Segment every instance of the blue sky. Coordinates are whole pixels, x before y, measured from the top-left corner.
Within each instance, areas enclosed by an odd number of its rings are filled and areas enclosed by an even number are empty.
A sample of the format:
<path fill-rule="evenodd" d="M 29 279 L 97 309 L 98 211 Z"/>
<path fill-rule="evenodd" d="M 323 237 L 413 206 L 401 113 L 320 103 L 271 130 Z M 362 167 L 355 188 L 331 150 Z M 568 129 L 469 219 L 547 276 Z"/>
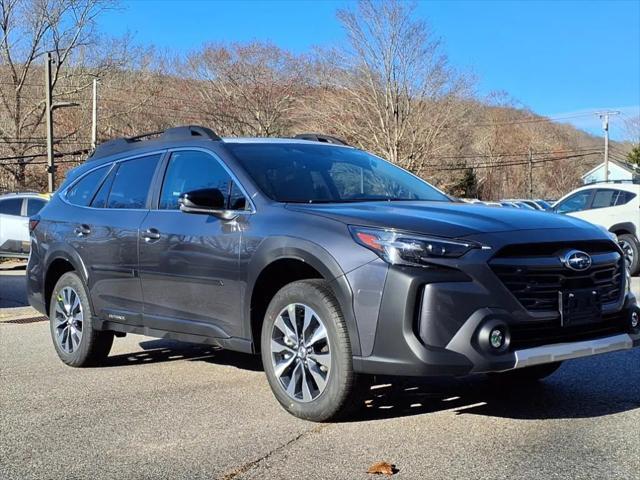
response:
<path fill-rule="evenodd" d="M 429 22 L 435 34 L 443 39 L 446 52 L 455 67 L 471 71 L 478 77 L 480 94 L 502 89 L 535 112 L 545 115 L 562 117 L 605 109 L 615 109 L 624 112 L 610 125 L 613 138 L 622 136 L 621 119 L 626 115 L 640 115 L 640 0 L 579 1 L 501 1 L 425 0 L 418 3 L 417 14 Z M 138 42 L 176 51 L 191 51 L 205 42 L 267 40 L 296 52 L 304 52 L 316 45 L 334 45 L 344 41 L 344 35 L 335 14 L 337 9 L 352 6 L 353 2 L 340 0 L 294 1 L 227 0 L 209 1 L 162 1 L 139 0 L 123 2 L 122 8 L 102 16 L 101 29 L 108 34 L 131 33 Z M 599 134 L 600 124 L 596 116 L 586 116 L 570 119 L 576 126 Z"/>

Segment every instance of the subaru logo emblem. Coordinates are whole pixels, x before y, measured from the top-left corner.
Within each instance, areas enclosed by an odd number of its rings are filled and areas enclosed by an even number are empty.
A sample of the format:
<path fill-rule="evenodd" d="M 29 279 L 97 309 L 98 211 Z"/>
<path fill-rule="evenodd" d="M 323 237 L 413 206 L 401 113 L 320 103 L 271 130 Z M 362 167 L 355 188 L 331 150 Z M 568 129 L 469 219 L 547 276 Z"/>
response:
<path fill-rule="evenodd" d="M 564 254 L 561 258 L 562 263 L 568 268 L 575 271 L 584 271 L 589 269 L 592 264 L 592 260 L 590 255 L 584 252 L 576 250 L 572 250 Z"/>

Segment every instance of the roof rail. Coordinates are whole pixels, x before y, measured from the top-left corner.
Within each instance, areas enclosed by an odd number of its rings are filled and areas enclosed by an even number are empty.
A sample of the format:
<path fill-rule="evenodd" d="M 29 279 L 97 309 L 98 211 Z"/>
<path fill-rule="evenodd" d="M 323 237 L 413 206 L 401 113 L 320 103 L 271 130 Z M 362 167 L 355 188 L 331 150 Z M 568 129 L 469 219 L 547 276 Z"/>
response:
<path fill-rule="evenodd" d="M 347 142 L 337 137 L 332 136 L 318 133 L 304 133 L 295 135 L 294 139 L 299 139 L 320 142 L 334 144 L 338 145 L 349 146 Z"/>
<path fill-rule="evenodd" d="M 589 182 L 585 183 L 584 186 L 596 184 L 640 184 L 640 177 L 636 177 L 638 178 L 628 179 L 606 180 L 601 180 Z"/>
<path fill-rule="evenodd" d="M 148 142 L 155 142 L 172 141 L 192 139 L 199 137 L 216 141 L 221 141 L 221 138 L 212 130 L 206 127 L 193 125 L 170 128 L 163 131 L 147 133 L 132 137 L 125 137 L 113 139 L 100 144 L 96 148 L 87 160 L 91 160 L 127 151 L 133 148 L 150 145 Z"/>

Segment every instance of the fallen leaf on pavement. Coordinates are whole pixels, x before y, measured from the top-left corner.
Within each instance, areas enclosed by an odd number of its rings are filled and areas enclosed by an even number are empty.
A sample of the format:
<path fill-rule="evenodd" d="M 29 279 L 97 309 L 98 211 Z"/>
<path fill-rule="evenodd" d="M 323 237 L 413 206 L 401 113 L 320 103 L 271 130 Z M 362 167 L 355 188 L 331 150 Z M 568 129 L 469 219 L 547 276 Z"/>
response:
<path fill-rule="evenodd" d="M 378 462 L 369 467 L 366 473 L 373 474 L 382 474 L 390 476 L 394 475 L 398 471 L 395 467 L 395 465 L 390 464 L 386 462 Z"/>

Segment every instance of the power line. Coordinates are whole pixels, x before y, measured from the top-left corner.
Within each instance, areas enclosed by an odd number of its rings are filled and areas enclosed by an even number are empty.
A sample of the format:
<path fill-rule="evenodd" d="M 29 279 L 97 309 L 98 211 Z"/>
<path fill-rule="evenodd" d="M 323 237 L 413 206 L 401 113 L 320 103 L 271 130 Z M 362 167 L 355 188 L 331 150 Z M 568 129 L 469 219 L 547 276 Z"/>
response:
<path fill-rule="evenodd" d="M 530 165 L 528 160 L 520 161 L 522 160 L 514 160 L 516 161 L 488 164 L 486 163 L 482 164 L 461 166 L 441 167 L 435 169 L 435 171 L 459 171 L 471 169 L 497 168 L 501 168 L 513 166 Z M 535 166 L 537 164 L 552 162 L 570 159 L 582 158 L 601 152 L 590 153 L 559 157 L 552 157 L 537 159 L 532 161 L 531 164 Z M 437 165 L 423 165 L 426 167 L 432 167 Z"/>

